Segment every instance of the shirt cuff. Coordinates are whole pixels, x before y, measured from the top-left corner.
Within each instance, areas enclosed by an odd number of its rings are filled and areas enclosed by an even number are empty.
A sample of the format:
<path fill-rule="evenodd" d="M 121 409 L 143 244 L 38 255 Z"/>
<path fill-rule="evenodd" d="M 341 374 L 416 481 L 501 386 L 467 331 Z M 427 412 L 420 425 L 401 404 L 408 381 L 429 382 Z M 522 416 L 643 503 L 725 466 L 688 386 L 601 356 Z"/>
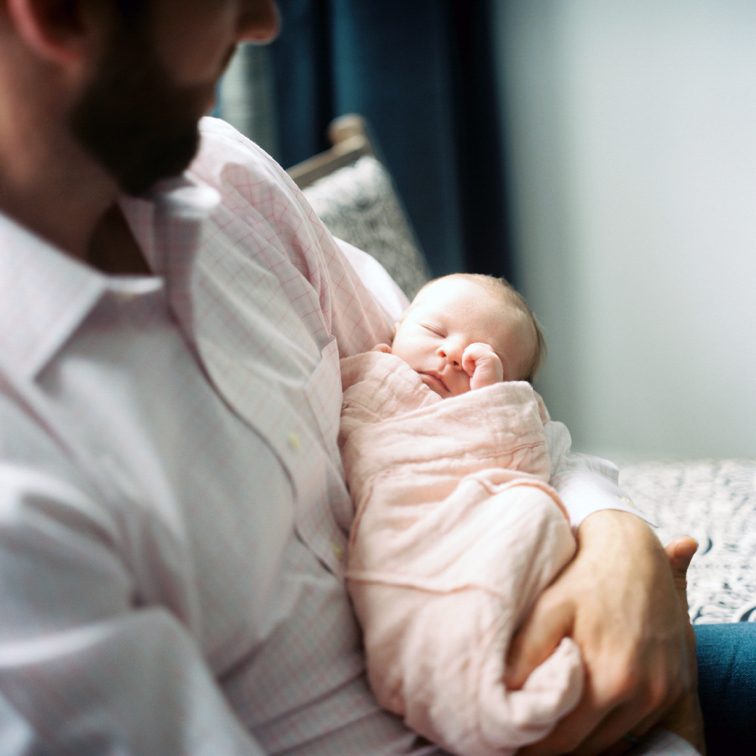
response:
<path fill-rule="evenodd" d="M 609 509 L 629 512 L 638 516 L 652 526 L 657 524 L 649 519 L 616 484 L 601 475 L 589 470 L 575 470 L 566 475 L 562 476 L 556 487 L 568 513 L 573 530 L 576 530 L 586 517 L 597 511 Z"/>

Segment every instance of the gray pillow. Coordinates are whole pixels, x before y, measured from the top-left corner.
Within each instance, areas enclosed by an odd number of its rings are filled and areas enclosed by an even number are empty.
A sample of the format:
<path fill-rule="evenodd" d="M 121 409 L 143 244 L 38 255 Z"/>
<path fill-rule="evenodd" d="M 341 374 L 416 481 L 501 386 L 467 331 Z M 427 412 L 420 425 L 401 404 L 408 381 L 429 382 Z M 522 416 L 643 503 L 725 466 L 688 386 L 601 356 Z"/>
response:
<path fill-rule="evenodd" d="M 374 156 L 367 155 L 360 158 L 352 165 L 342 168 L 306 187 L 303 191 L 316 213 L 335 236 L 370 254 L 382 264 L 410 300 L 430 278 L 430 272 L 401 205 L 388 172 Z"/>

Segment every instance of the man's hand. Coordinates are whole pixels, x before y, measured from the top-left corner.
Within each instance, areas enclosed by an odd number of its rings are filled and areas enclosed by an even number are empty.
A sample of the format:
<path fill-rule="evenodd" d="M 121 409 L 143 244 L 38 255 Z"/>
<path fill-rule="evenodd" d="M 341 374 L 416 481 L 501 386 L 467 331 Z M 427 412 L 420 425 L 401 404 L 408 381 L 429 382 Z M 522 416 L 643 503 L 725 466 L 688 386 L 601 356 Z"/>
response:
<path fill-rule="evenodd" d="M 498 383 L 503 380 L 503 367 L 500 359 L 489 344 L 476 342 L 469 345 L 464 351 L 462 358 L 462 367 L 470 377 L 470 389 L 475 390 Z"/>
<path fill-rule="evenodd" d="M 659 723 L 663 727 L 673 732 L 688 741 L 702 754 L 707 754 L 704 734 L 703 717 L 697 692 L 694 688 L 680 698 Z M 686 535 L 674 539 L 664 548 L 671 567 L 678 600 L 687 614 L 687 569 L 698 546 L 695 540 Z M 689 663 L 691 677 L 697 684 L 697 665 L 695 653 L 692 653 Z M 692 624 L 687 622 L 686 633 L 691 648 L 695 650 L 695 635 Z"/>
<path fill-rule="evenodd" d="M 509 687 L 519 688 L 533 669 L 545 660 L 565 635 L 573 638 L 581 649 L 585 666 L 585 691 L 579 705 L 561 721 L 543 741 L 518 751 L 518 756 L 553 756 L 566 753 L 585 755 L 602 753 L 628 733 L 640 737 L 695 689 L 694 643 L 685 605 L 677 595 L 668 556 L 648 526 L 633 514 L 605 509 L 588 516 L 578 530 L 579 553 L 538 600 L 511 644 L 505 681 Z"/>

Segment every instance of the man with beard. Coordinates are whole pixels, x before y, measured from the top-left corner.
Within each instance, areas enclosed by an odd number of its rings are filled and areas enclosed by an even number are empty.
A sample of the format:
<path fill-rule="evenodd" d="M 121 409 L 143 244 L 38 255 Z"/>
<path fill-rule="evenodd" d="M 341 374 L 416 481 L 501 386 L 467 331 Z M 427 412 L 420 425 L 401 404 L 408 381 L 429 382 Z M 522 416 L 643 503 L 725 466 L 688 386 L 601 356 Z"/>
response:
<path fill-rule="evenodd" d="M 359 634 L 343 588 L 343 552 L 352 510 L 335 447 L 340 407 L 338 359 L 389 339 L 391 321 L 344 256 L 365 267 L 365 258 L 332 238 L 276 164 L 224 123 L 198 120 L 211 103 L 215 84 L 240 39 L 263 41 L 275 36 L 278 20 L 271 0 L 0 0 L 0 740 L 3 754 L 39 753 L 242 754 L 386 754 L 435 752 L 377 707 L 366 685 Z M 687 715 L 695 701 L 689 625 L 664 553 L 643 521 L 626 510 L 615 484 L 568 454 L 569 436 L 555 424 L 552 440 L 561 462 L 553 478 L 578 526 L 579 554 L 533 615 L 554 620 L 527 625 L 511 669 L 515 685 L 569 632 L 581 647 L 589 677 L 583 700 L 538 751 L 556 754 L 583 742 L 583 753 L 595 753 L 631 732 L 621 749 L 646 732 L 674 704 L 668 724 L 694 743 L 698 734 Z M 390 281 L 373 276 L 375 290 L 392 291 Z M 682 739 L 664 734 L 678 749 L 692 752 Z"/>

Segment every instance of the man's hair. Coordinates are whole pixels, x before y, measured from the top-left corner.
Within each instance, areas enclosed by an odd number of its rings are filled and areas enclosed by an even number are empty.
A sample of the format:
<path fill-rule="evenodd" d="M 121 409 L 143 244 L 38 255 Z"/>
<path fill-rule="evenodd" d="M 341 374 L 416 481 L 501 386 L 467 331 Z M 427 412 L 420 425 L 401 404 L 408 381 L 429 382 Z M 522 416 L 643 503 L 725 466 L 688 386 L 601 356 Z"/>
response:
<path fill-rule="evenodd" d="M 535 345 L 534 352 L 525 372 L 524 380 L 532 384 L 546 356 L 546 344 L 543 332 L 534 313 L 527 304 L 524 298 L 509 282 L 502 278 L 476 273 L 454 273 L 448 277 L 460 277 L 475 283 L 485 288 L 494 295 L 502 298 L 505 302 L 521 312 L 531 324 L 535 335 Z"/>

